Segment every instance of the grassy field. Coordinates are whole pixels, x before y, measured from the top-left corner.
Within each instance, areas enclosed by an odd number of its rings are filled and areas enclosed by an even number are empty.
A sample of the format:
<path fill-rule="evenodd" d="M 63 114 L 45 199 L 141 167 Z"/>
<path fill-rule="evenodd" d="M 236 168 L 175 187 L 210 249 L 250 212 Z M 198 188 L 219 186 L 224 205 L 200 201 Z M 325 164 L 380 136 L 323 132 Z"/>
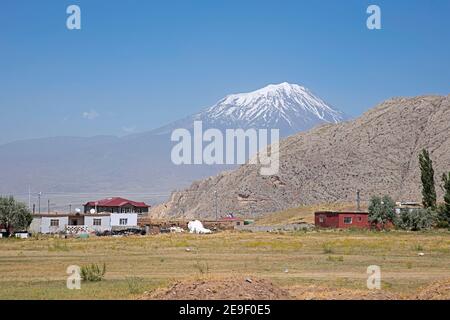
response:
<path fill-rule="evenodd" d="M 355 290 L 366 290 L 366 270 L 369 265 L 380 265 L 382 272 L 383 291 L 407 294 L 426 284 L 450 277 L 450 232 L 413 233 L 399 232 L 377 233 L 365 231 L 323 231 L 317 232 L 282 234 L 225 232 L 211 235 L 169 234 L 144 237 L 65 239 L 46 238 L 21 240 L 15 239 L 0 239 L 0 299 L 135 299 L 144 292 L 167 286 L 175 280 L 194 278 L 249 276 L 269 279 L 275 284 L 287 289 L 299 286 L 314 285 Z M 66 285 L 66 268 L 70 265 L 84 265 L 89 263 L 106 264 L 107 272 L 104 280 L 96 283 L 82 283 L 82 290 L 67 290 Z M 419 256 L 418 252 L 423 252 L 425 256 Z"/>

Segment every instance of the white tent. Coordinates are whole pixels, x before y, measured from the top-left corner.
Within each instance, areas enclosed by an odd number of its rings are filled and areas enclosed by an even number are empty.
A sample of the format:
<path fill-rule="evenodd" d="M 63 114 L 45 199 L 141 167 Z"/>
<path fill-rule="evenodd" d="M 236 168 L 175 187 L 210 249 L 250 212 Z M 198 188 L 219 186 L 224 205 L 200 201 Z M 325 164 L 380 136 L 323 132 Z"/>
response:
<path fill-rule="evenodd" d="M 204 228 L 204 227 L 200 221 L 196 220 L 194 221 L 190 221 L 188 224 L 188 228 L 190 233 L 203 234 L 207 234 L 211 233 L 211 230 Z"/>

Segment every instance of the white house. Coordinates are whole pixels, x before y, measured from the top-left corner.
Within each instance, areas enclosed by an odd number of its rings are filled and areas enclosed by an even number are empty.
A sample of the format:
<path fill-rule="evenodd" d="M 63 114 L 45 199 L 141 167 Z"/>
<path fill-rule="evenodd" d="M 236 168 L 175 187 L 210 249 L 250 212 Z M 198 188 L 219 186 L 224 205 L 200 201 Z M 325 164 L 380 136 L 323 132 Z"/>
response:
<path fill-rule="evenodd" d="M 110 222 L 111 228 L 117 228 L 136 227 L 137 225 L 137 218 L 138 218 L 136 213 L 114 213 L 110 214 Z"/>
<path fill-rule="evenodd" d="M 52 233 L 59 233 L 64 232 L 66 227 L 69 223 L 69 219 L 68 215 L 53 215 L 34 215 L 32 222 L 28 230 L 32 233 L 41 233 L 45 234 Z"/>
<path fill-rule="evenodd" d="M 137 227 L 137 213 L 99 213 L 87 214 L 79 213 L 73 214 L 48 214 L 34 215 L 29 230 L 32 233 L 52 234 L 61 233 L 67 233 L 71 234 L 97 232 L 111 231 L 115 229 L 123 229 Z"/>

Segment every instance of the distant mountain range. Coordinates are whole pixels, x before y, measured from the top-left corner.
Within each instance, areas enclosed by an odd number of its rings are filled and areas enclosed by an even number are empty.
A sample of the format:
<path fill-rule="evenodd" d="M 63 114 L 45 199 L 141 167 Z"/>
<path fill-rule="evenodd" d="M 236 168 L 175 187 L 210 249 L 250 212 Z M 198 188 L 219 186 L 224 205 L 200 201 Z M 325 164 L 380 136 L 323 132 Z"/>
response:
<path fill-rule="evenodd" d="M 232 167 L 199 165 L 179 166 L 172 165 L 170 153 L 174 143 L 169 140 L 172 130 L 179 128 L 191 129 L 195 120 L 202 120 L 204 128 L 232 129 L 239 128 L 278 128 L 282 137 L 306 130 L 323 123 L 337 123 L 347 118 L 343 113 L 331 107 L 304 87 L 293 84 L 283 83 L 276 85 L 270 85 L 254 92 L 228 95 L 213 106 L 205 109 L 198 113 L 157 129 L 120 138 L 111 136 L 98 136 L 89 138 L 67 137 L 59 137 L 19 141 L 0 146 L 0 194 L 20 194 L 26 199 L 29 185 L 34 192 L 41 191 L 62 195 L 61 197 L 53 196 L 52 200 L 56 208 L 65 206 L 69 203 L 79 203 L 95 199 L 100 195 L 123 196 L 130 195 L 134 200 L 150 202 L 162 201 L 172 190 L 190 185 L 194 180 L 216 174 Z M 75 200 L 73 195 L 79 195 Z"/>
<path fill-rule="evenodd" d="M 383 103 L 354 120 L 341 123 L 324 125 L 305 132 L 296 134 L 283 140 L 280 145 L 280 173 L 272 176 L 263 176 L 259 174 L 259 165 L 243 164 L 238 169 L 199 181 L 194 182 L 190 187 L 180 192 L 174 192 L 169 201 L 153 209 L 150 214 L 155 217 L 180 216 L 191 218 L 215 217 L 216 202 L 211 200 L 217 191 L 217 209 L 220 215 L 233 214 L 248 217 L 255 217 L 268 213 L 304 205 L 343 202 L 356 202 L 356 194 L 359 189 L 363 201 L 368 201 L 372 195 L 389 195 L 399 201 L 421 201 L 421 183 L 418 156 L 424 147 L 430 151 L 434 164 L 438 195 L 442 202 L 442 191 L 439 187 L 442 174 L 450 171 L 450 96 L 423 96 L 412 98 L 394 98 Z"/>

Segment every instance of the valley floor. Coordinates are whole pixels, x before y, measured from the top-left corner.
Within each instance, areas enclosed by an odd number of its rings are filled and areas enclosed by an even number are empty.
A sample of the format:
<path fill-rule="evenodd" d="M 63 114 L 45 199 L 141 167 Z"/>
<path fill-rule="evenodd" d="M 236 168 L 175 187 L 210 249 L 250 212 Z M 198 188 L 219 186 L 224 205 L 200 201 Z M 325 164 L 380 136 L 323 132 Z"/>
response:
<path fill-rule="evenodd" d="M 393 232 L 379 233 L 364 231 L 323 231 L 317 232 L 283 234 L 227 232 L 209 235 L 171 234 L 141 237 L 71 239 L 42 238 L 38 239 L 0 239 L 0 299 L 136 299 L 170 286 L 177 281 L 206 281 L 222 279 L 234 279 L 244 282 L 246 278 L 266 280 L 298 299 L 331 299 L 367 297 L 385 299 L 394 298 L 414 298 L 419 289 L 450 278 L 450 231 L 437 231 L 422 233 Z M 82 282 L 81 290 L 70 290 L 66 288 L 66 268 L 71 265 L 81 266 L 91 263 L 106 264 L 106 274 L 104 281 L 92 283 Z M 382 290 L 374 293 L 366 288 L 367 268 L 371 265 L 381 266 Z"/>

